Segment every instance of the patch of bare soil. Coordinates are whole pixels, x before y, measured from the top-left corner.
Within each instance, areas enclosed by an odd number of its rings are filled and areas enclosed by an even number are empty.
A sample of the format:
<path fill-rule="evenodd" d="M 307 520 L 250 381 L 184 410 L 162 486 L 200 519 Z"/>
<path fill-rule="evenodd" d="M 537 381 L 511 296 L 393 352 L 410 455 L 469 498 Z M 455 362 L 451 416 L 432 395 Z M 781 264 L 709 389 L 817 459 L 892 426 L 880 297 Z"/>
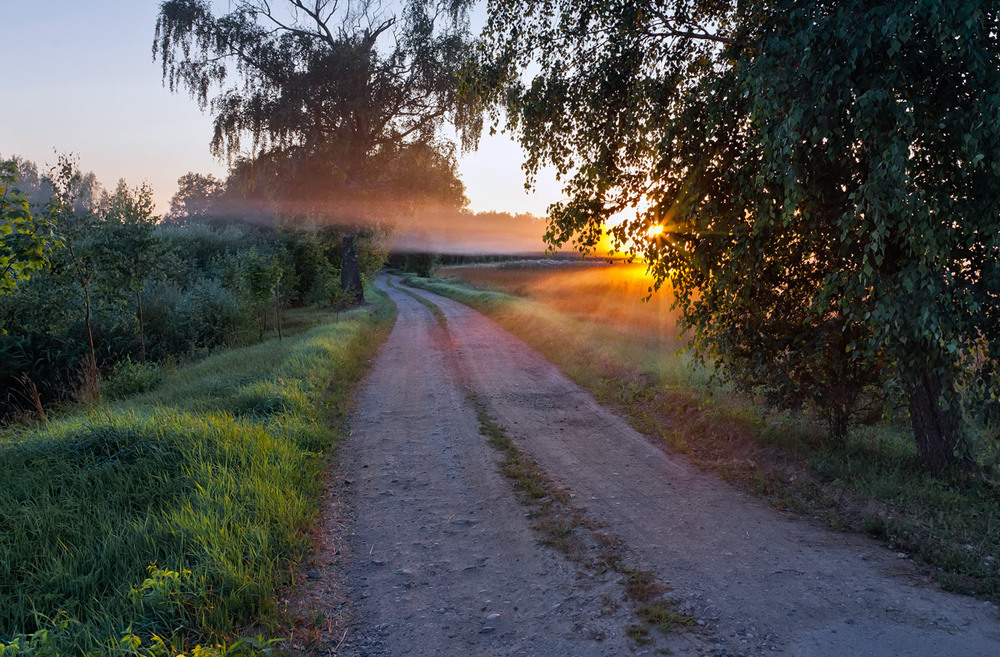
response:
<path fill-rule="evenodd" d="M 913 564 L 869 540 L 789 518 L 702 471 L 633 430 L 526 345 L 483 316 L 451 300 L 417 290 L 443 313 L 448 331 L 443 330 L 429 310 L 408 295 L 388 289 L 399 310 L 398 322 L 361 391 L 350 440 L 340 449 L 342 486 L 330 495 L 331 548 L 320 552 L 305 587 L 321 591 L 301 609 L 330 623 L 314 645 L 314 653 L 348 655 L 621 655 L 664 650 L 693 655 L 753 655 L 992 656 L 1000 651 L 1000 623 L 995 606 L 940 591 L 923 578 Z M 529 457 L 568 498 L 572 513 L 616 539 L 616 550 L 649 591 L 664 592 L 697 624 L 641 647 L 624 630 L 636 621 L 626 593 L 638 583 L 616 572 L 582 568 L 579 561 L 543 545 L 511 483 L 500 474 L 500 455 L 481 435 L 471 392 L 521 453 Z M 344 502 L 355 518 L 350 524 L 337 523 Z M 340 586 L 322 591 L 328 578 Z"/>

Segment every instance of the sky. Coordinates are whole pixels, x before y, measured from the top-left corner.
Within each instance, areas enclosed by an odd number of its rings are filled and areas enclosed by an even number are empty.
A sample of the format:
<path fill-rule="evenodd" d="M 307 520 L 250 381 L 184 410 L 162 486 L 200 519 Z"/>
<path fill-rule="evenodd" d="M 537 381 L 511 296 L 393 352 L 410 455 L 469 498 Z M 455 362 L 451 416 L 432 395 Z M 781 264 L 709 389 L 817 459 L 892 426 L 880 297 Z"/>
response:
<path fill-rule="evenodd" d="M 190 171 L 224 177 L 227 166 L 210 155 L 211 119 L 187 93 L 173 94 L 163 87 L 160 65 L 152 60 L 152 43 L 159 0 L 0 0 L 0 137 L 0 157 L 17 155 L 36 162 L 43 171 L 56 162 L 57 154 L 73 153 L 84 171 L 93 171 L 105 187 L 113 188 L 120 178 L 135 186 L 146 181 L 153 187 L 158 213 L 166 212 L 180 176 Z M 551 174 L 543 172 L 533 194 L 525 193 L 521 149 L 505 136 L 484 137 L 478 151 L 460 156 L 460 172 L 472 210 L 522 212 L 544 216 L 546 206 L 559 199 L 559 186 Z"/>

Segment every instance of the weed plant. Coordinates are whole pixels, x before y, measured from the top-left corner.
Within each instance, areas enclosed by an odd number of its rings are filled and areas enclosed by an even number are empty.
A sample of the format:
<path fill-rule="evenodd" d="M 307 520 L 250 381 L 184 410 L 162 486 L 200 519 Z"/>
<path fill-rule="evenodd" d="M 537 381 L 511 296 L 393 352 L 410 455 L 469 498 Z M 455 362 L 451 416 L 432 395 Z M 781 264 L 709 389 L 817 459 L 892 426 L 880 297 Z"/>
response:
<path fill-rule="evenodd" d="M 678 351 L 685 344 L 675 329 L 657 339 L 663 309 L 640 306 L 645 288 L 617 266 L 603 269 L 607 281 L 602 289 L 595 281 L 601 270 L 593 267 L 565 267 L 536 270 L 493 268 L 448 268 L 451 279 L 407 277 L 409 284 L 460 300 L 489 315 L 545 355 L 604 404 L 618 410 L 637 429 L 690 456 L 695 463 L 718 472 L 724 479 L 772 502 L 777 508 L 824 520 L 834 527 L 869 533 L 895 552 L 916 557 L 945 588 L 1000 602 L 1000 496 L 995 482 L 959 474 L 943 475 L 925 470 L 919 463 L 904 418 L 897 413 L 857 428 L 845 441 L 828 441 L 820 420 L 807 412 L 781 414 L 711 383 L 710 371 Z M 610 301 L 633 308 L 612 313 L 606 309 Z"/>
<path fill-rule="evenodd" d="M 306 531 L 316 514 L 325 459 L 342 433 L 349 390 L 359 379 L 392 320 L 388 304 L 381 295 L 377 312 L 364 308 L 345 313 L 297 336 L 219 353 L 167 376 L 157 389 L 28 431 L 7 430 L 0 448 L 0 626 L 0 655 L 96 654 L 171 655 L 186 651 L 204 655 L 240 654 L 267 649 L 268 641 L 238 638 L 250 625 L 266 629 L 277 621 L 276 587 L 289 583 L 293 565 L 306 547 Z"/>

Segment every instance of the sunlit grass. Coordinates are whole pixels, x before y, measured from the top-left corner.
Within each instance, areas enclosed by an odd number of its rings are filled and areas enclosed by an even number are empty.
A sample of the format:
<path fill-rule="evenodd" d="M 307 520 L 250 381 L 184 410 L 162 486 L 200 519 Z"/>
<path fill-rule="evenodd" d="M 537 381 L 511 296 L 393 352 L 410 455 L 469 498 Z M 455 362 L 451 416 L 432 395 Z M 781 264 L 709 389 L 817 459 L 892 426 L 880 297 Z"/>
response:
<path fill-rule="evenodd" d="M 494 303 L 503 302 L 505 310 L 496 317 L 505 325 L 523 327 L 523 334 L 535 336 L 549 349 L 567 341 L 572 343 L 575 354 L 585 352 L 612 369 L 624 363 L 644 375 L 651 376 L 667 385 L 705 387 L 709 378 L 709 371 L 695 364 L 687 353 L 683 353 L 686 343 L 677 325 L 678 312 L 671 309 L 673 298 L 666 287 L 649 296 L 652 281 L 645 273 L 645 265 L 619 263 L 614 265 L 595 264 L 565 265 L 544 268 L 506 267 L 450 267 L 439 270 L 442 276 L 452 277 L 507 296 L 494 298 Z M 460 291 L 461 287 L 453 287 L 452 294 Z"/>
<path fill-rule="evenodd" d="M 650 297 L 651 278 L 645 274 L 645 265 L 638 263 L 626 264 L 620 262 L 614 265 L 582 263 L 541 268 L 510 267 L 448 267 L 439 270 L 439 276 L 452 276 L 485 288 L 507 293 L 539 302 L 565 315 L 582 319 L 589 324 L 596 319 L 609 328 L 627 329 L 632 332 L 631 340 L 660 349 L 674 350 L 684 346 L 677 324 L 678 312 L 671 309 L 673 298 L 669 288 L 662 288 Z"/>
<path fill-rule="evenodd" d="M 304 553 L 306 532 L 316 514 L 326 458 L 342 433 L 349 390 L 362 374 L 387 328 L 391 313 L 383 297 L 377 315 L 367 308 L 339 315 L 298 336 L 219 353 L 167 376 L 155 391 L 11 436 L 0 447 L 0 644 L 19 644 L 18 654 L 143 653 L 164 654 L 234 640 L 250 623 L 265 628 L 277 619 L 276 587 L 289 581 L 291 565 Z M 166 641 L 157 649 L 156 636 Z"/>

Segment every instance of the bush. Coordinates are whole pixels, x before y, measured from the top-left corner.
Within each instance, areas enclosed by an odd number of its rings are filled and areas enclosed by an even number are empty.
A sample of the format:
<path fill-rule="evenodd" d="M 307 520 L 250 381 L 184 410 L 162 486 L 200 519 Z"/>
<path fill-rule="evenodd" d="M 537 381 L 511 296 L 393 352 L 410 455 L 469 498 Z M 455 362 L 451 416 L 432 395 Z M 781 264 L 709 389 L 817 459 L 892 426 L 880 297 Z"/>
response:
<path fill-rule="evenodd" d="M 232 346 L 243 343 L 248 335 L 252 333 L 254 324 L 250 308 L 235 293 L 224 287 L 218 279 L 204 278 L 195 282 L 193 286 L 183 294 L 177 308 L 177 316 L 173 319 L 180 327 L 190 350 L 207 349 L 223 345 Z"/>
<path fill-rule="evenodd" d="M 111 399 L 119 399 L 149 391 L 155 388 L 163 381 L 164 373 L 161 366 L 149 363 L 144 364 L 132 362 L 130 356 L 115 364 L 111 377 L 105 382 L 104 390 Z"/>
<path fill-rule="evenodd" d="M 434 253 L 397 253 L 391 255 L 388 259 L 389 266 L 401 269 L 403 272 L 410 273 L 426 278 L 430 276 L 434 268 L 439 263 L 439 256 Z"/>
<path fill-rule="evenodd" d="M 179 307 L 184 294 L 179 286 L 172 282 L 159 282 L 148 287 L 143 296 L 143 301 L 146 331 L 147 353 L 153 359 L 162 360 L 168 356 L 186 353 L 190 350 L 182 327 L 177 321 Z"/>

